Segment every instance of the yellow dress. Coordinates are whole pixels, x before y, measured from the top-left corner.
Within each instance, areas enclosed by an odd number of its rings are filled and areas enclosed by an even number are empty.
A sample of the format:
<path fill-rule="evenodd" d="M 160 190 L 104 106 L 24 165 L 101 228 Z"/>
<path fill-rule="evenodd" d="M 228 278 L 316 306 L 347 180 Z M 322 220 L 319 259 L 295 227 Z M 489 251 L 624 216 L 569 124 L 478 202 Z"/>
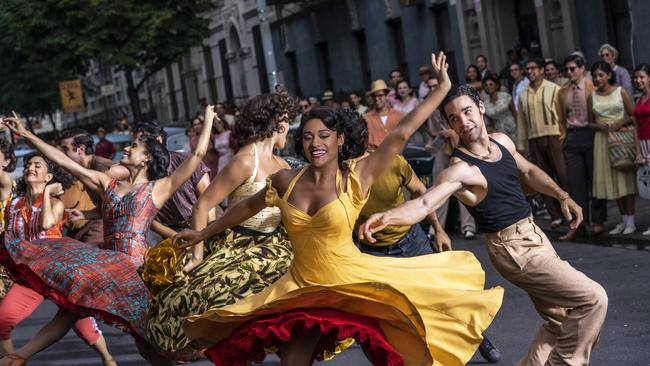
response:
<path fill-rule="evenodd" d="M 594 157 L 593 190 L 595 198 L 612 200 L 626 196 L 636 194 L 636 171 L 623 171 L 614 169 L 611 165 L 609 155 L 608 132 L 597 130 L 595 134 L 594 143 Z M 625 117 L 625 109 L 621 91 L 621 87 L 617 87 L 610 95 L 605 96 L 601 96 L 596 93 L 592 93 L 592 109 L 594 116 L 595 122 L 600 123 L 611 124 L 621 120 Z"/>
<path fill-rule="evenodd" d="M 502 302 L 503 289 L 499 287 L 484 291 L 484 273 L 480 264 L 471 252 L 455 251 L 410 258 L 377 257 L 361 253 L 352 241 L 353 226 L 368 196 L 363 194 L 359 178 L 355 171 L 355 161 L 350 161 L 346 190 L 338 189 L 339 198 L 323 206 L 312 217 L 287 202 L 293 188 L 308 167 L 303 168 L 292 181 L 283 197 L 279 197 L 269 178 L 266 199 L 267 206 L 279 206 L 294 252 L 294 259 L 287 274 L 263 291 L 227 306 L 211 309 L 199 315 L 186 318 L 183 328 L 188 337 L 209 347 L 229 337 L 238 326 L 261 317 L 306 308 L 326 308 L 376 319 L 386 339 L 403 359 L 405 365 L 461 365 L 468 362 L 482 340 L 482 334 L 492 321 Z M 341 172 L 337 176 L 337 187 L 341 186 Z"/>

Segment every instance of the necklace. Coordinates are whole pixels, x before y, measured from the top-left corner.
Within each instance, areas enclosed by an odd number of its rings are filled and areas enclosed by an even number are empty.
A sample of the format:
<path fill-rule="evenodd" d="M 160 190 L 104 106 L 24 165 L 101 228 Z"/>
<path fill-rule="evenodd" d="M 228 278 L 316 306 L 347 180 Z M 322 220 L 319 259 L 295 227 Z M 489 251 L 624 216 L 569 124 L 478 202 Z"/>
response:
<path fill-rule="evenodd" d="M 488 146 L 487 147 L 488 152 L 487 155 L 481 155 L 474 152 L 468 147 L 465 147 L 467 151 L 483 160 L 488 160 L 490 157 L 492 153 L 492 142 L 489 142 Z"/>

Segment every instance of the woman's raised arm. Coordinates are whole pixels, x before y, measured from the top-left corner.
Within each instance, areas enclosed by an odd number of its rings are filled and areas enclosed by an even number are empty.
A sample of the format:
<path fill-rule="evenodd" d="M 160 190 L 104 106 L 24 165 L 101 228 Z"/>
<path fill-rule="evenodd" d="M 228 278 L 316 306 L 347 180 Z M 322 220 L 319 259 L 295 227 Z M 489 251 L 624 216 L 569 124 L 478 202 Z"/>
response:
<path fill-rule="evenodd" d="M 448 67 L 445 54 L 441 51 L 438 56 L 432 53 L 432 63 L 433 69 L 437 76 L 439 81 L 439 86 L 421 103 L 405 116 L 402 119 L 396 128 L 385 138 L 376 151 L 369 156 L 358 163 L 356 169 L 359 176 L 363 178 L 362 183 L 365 190 L 368 190 L 376 178 L 380 176 L 388 166 L 385 162 L 390 161 L 397 155 L 401 153 L 410 138 L 418 129 L 433 113 L 439 106 L 451 87 L 451 82 L 447 73 Z"/>
<path fill-rule="evenodd" d="M 27 130 L 14 112 L 12 117 L 2 119 L 2 124 L 8 128 L 17 135 L 22 137 L 49 160 L 65 169 L 78 179 L 90 190 L 100 196 L 103 195 L 105 189 L 110 182 L 111 178 L 107 175 L 101 172 L 85 168 L 71 159 L 61 151 L 55 147 L 47 143 L 31 132 Z"/>
<path fill-rule="evenodd" d="M 218 118 L 215 112 L 213 105 L 207 105 L 205 111 L 205 118 L 201 132 L 198 141 L 197 146 L 193 153 L 170 175 L 164 178 L 157 180 L 153 189 L 152 199 L 156 207 L 162 207 L 167 200 L 190 178 L 201 162 L 207 153 L 214 118 Z"/>

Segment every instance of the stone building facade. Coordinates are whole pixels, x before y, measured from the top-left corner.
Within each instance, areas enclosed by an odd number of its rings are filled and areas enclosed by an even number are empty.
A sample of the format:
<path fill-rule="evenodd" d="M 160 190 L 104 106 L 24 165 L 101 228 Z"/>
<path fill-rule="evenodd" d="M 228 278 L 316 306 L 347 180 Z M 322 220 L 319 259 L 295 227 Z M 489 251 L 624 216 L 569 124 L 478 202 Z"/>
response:
<path fill-rule="evenodd" d="M 349 92 L 366 90 L 373 79 L 387 79 L 391 70 L 399 68 L 415 88 L 419 82 L 418 67 L 430 64 L 430 53 L 441 49 L 447 51 L 452 78 L 456 81 L 464 81 L 466 68 L 478 54 L 487 55 L 490 70 L 499 71 L 505 64 L 508 50 L 518 46 L 530 48 L 537 44 L 540 53 L 559 61 L 574 50 L 584 51 L 589 63 L 596 61 L 599 45 L 609 42 L 620 50 L 620 64 L 630 69 L 636 64 L 650 60 L 650 28 L 643 26 L 650 15 L 650 2 L 643 0 L 303 0 L 221 0 L 211 15 L 210 35 L 197 47 L 147 80 L 139 96 L 143 112 L 164 123 L 185 123 L 199 111 L 199 98 L 209 101 L 227 100 L 239 105 L 252 96 L 273 90 L 276 84 L 283 84 L 293 94 L 319 97 L 328 89 L 341 96 Z M 119 111 L 131 116 L 123 73 L 95 64 L 88 75 L 86 84 L 96 86 L 87 93 L 88 111 L 76 115 L 79 122 L 113 121 Z M 105 83 L 113 84 L 113 95 L 102 95 L 96 87 Z M 64 119 L 70 122 L 74 116 L 66 115 Z M 141 75 L 136 72 L 136 83 Z"/>

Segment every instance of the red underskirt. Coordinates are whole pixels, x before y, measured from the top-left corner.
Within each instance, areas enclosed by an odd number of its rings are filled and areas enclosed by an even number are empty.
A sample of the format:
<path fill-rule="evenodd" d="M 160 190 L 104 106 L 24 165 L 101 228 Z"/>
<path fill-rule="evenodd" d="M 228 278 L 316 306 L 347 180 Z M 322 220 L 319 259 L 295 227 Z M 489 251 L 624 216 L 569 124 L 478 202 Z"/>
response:
<path fill-rule="evenodd" d="M 319 359 L 326 353 L 334 353 L 338 342 L 351 337 L 362 347 L 366 355 L 373 365 L 390 366 L 403 366 L 404 362 L 402 358 L 386 339 L 376 319 L 329 309 L 307 309 L 263 317 L 246 323 L 237 328 L 229 337 L 219 342 L 206 350 L 204 354 L 217 366 L 245 366 L 247 361 L 262 363 L 266 355 L 266 349 L 279 349 L 282 344 L 293 338 L 306 336 L 313 330 L 318 330 L 323 335 L 317 345 L 312 356 L 313 361 Z"/>

